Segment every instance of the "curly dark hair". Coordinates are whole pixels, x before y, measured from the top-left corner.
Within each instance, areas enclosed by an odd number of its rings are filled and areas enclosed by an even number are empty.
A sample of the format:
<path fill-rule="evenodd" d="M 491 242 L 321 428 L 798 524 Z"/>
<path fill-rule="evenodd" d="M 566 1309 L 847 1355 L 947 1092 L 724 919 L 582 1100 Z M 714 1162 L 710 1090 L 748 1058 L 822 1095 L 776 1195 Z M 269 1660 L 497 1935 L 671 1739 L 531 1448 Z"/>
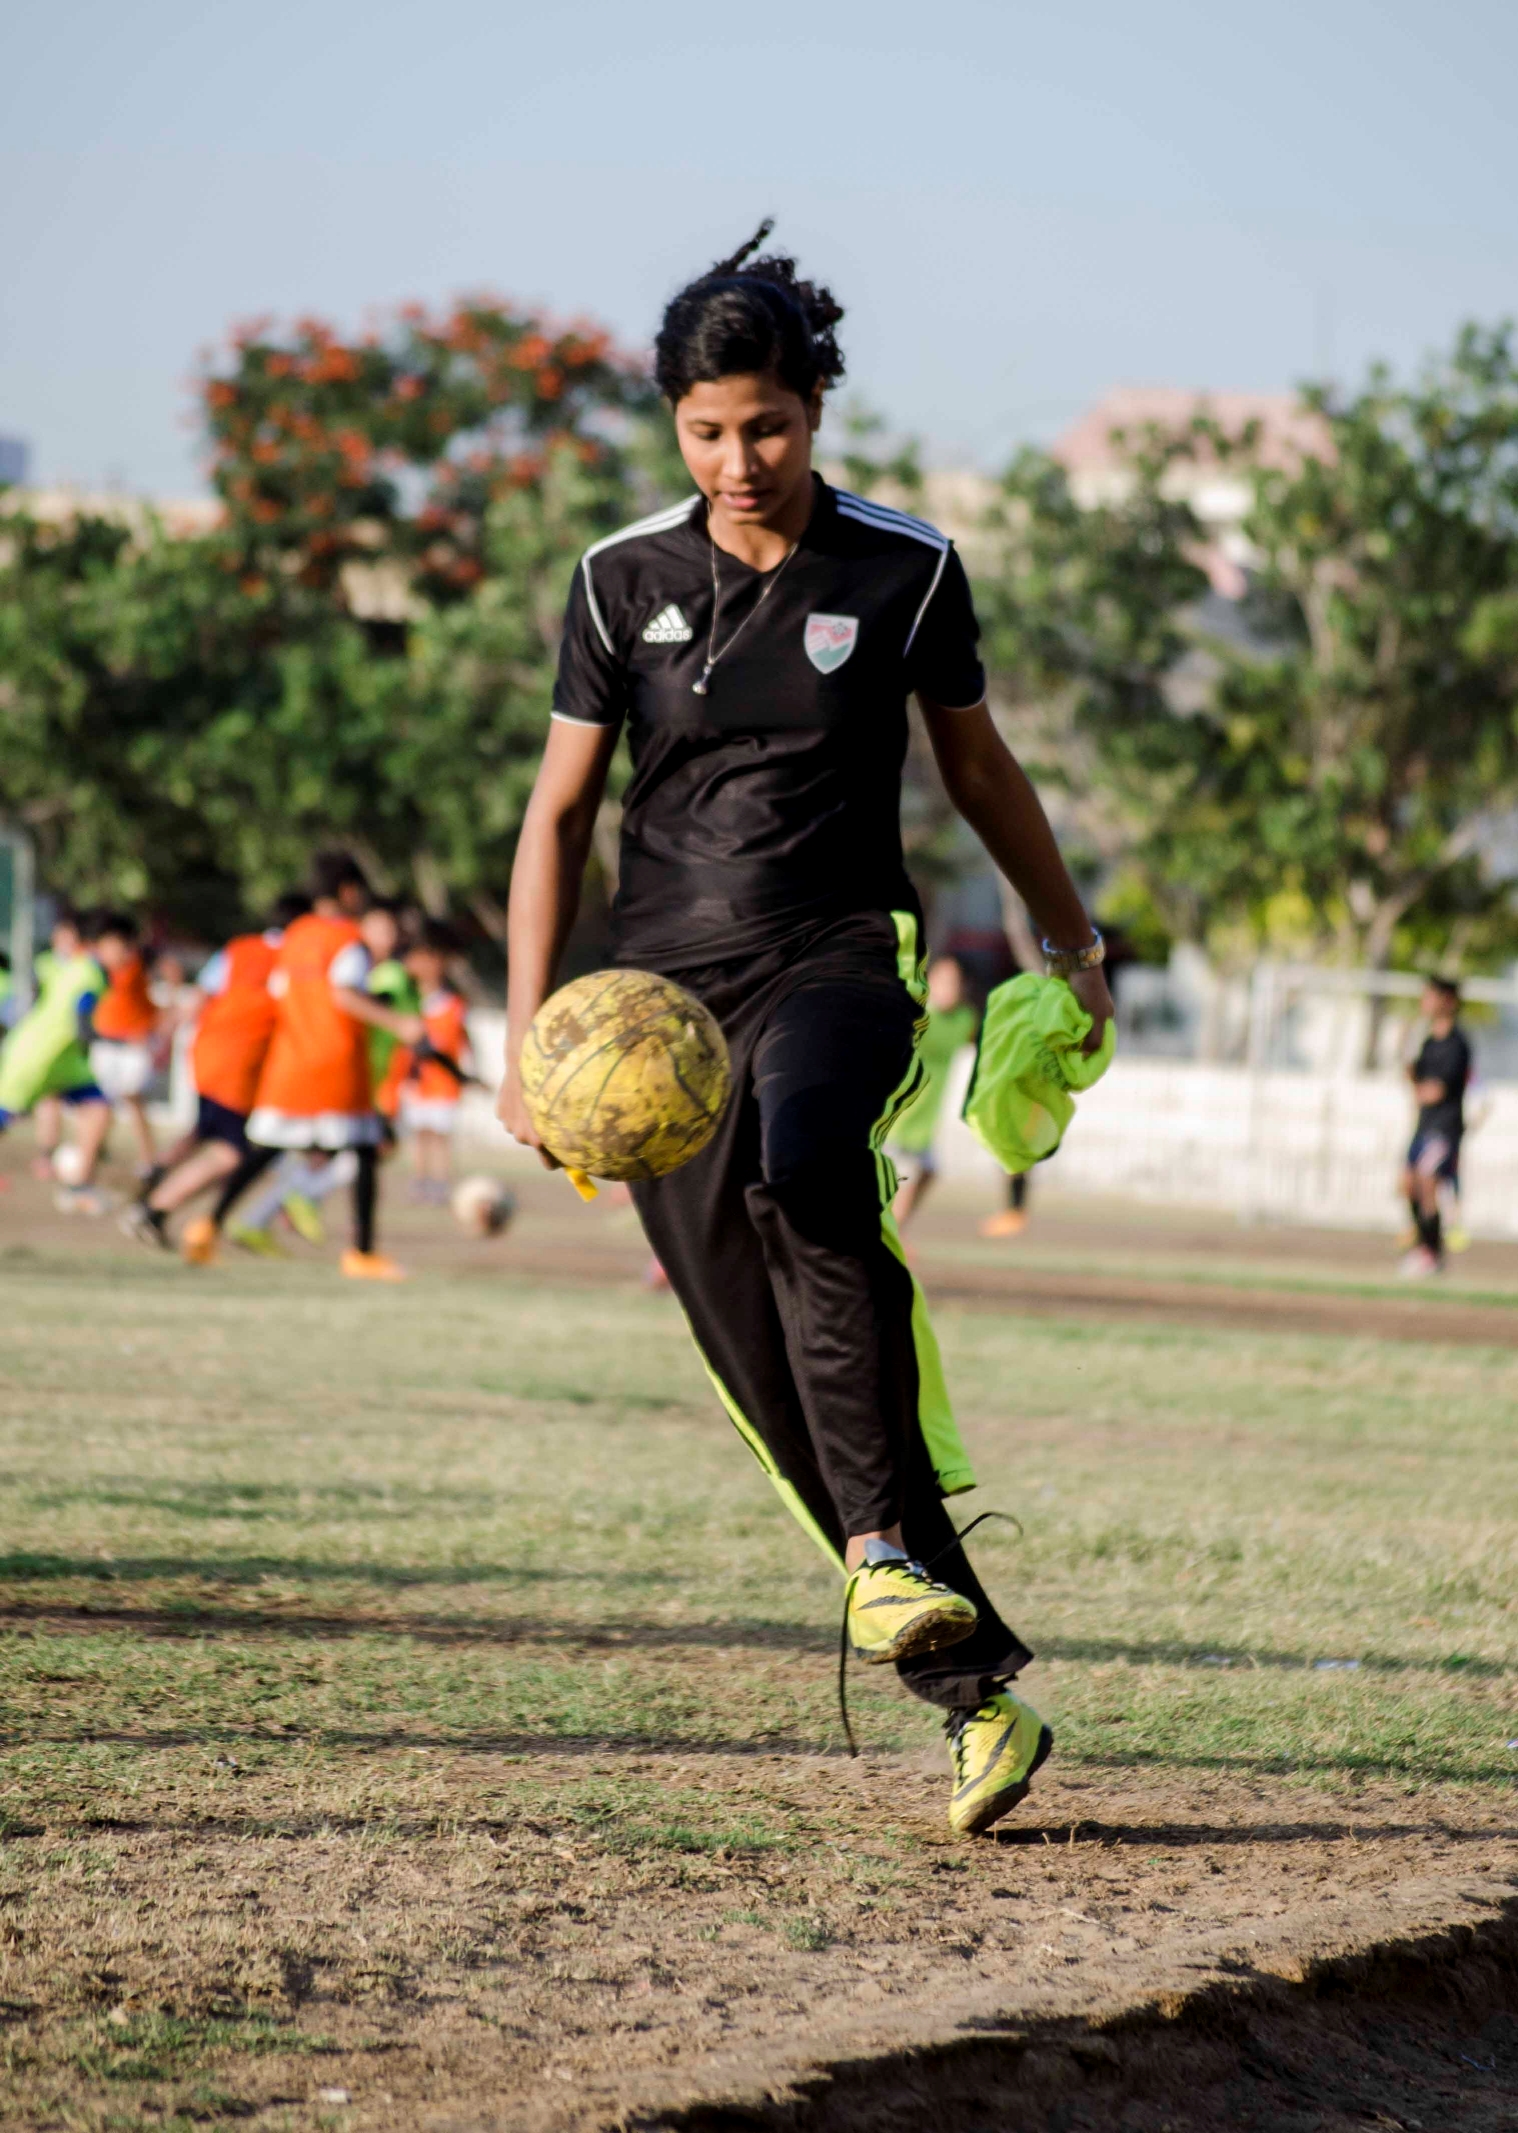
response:
<path fill-rule="evenodd" d="M 363 869 L 350 853 L 339 849 L 326 849 L 316 853 L 311 860 L 311 893 L 317 899 L 336 899 L 344 888 L 354 886 L 368 894 L 370 885 Z"/>
<path fill-rule="evenodd" d="M 108 937 L 118 938 L 129 947 L 139 941 L 140 929 L 136 919 L 130 914 L 109 906 L 99 906 L 77 915 L 76 922 L 83 938 L 92 943 Z"/>
<path fill-rule="evenodd" d="M 747 242 L 678 292 L 667 306 L 655 344 L 655 377 L 660 390 L 673 407 L 695 384 L 734 375 L 769 372 L 805 400 L 819 384 L 830 385 L 844 374 L 844 361 L 833 330 L 845 314 L 828 289 L 799 277 L 795 260 L 785 254 L 756 254 L 774 225 L 767 217 Z"/>

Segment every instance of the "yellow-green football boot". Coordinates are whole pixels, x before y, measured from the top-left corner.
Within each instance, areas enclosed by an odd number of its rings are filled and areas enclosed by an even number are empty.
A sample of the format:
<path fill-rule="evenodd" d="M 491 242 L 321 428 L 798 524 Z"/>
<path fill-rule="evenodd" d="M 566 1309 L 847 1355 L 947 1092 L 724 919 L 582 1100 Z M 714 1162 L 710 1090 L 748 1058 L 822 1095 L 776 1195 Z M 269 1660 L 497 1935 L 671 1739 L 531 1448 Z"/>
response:
<path fill-rule="evenodd" d="M 304 1194 L 292 1190 L 287 1193 L 282 1203 L 282 1210 L 295 1233 L 310 1245 L 319 1246 L 325 1242 L 325 1225 L 318 1205 Z"/>
<path fill-rule="evenodd" d="M 978 1835 L 1020 1803 L 1027 1794 L 1032 1776 L 1046 1759 L 1053 1745 L 1053 1732 L 1034 1709 L 1007 1691 L 998 1692 L 972 1711 L 953 1713 L 945 1727 L 955 1779 L 949 1810 L 949 1823 L 956 1833 Z"/>
<path fill-rule="evenodd" d="M 979 1618 L 973 1604 L 930 1576 L 922 1565 L 878 1543 L 869 1542 L 865 1561 L 851 1576 L 847 1585 L 845 1618 L 848 1643 L 855 1656 L 868 1663 L 883 1664 L 951 1645 L 972 1634 Z"/>

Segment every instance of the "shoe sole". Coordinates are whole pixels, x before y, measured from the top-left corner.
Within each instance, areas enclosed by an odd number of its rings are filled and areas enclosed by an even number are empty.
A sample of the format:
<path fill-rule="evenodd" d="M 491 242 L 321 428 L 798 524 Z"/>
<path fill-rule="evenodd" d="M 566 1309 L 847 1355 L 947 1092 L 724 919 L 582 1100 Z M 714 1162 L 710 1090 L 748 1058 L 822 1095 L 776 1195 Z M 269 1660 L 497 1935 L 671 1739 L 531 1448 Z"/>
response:
<path fill-rule="evenodd" d="M 986 1800 L 974 1819 L 961 1825 L 954 1825 L 959 1835 L 978 1836 L 1022 1803 L 1029 1793 L 1031 1782 L 1052 1751 L 1054 1737 L 1050 1726 L 1044 1725 L 1031 1763 L 1023 1779 Z"/>
<path fill-rule="evenodd" d="M 923 1616 L 902 1630 L 889 1645 L 865 1650 L 850 1640 L 851 1652 L 864 1664 L 894 1663 L 906 1658 L 952 1646 L 972 1634 L 979 1621 L 975 1616 L 967 1622 L 954 1613 L 945 1611 Z"/>

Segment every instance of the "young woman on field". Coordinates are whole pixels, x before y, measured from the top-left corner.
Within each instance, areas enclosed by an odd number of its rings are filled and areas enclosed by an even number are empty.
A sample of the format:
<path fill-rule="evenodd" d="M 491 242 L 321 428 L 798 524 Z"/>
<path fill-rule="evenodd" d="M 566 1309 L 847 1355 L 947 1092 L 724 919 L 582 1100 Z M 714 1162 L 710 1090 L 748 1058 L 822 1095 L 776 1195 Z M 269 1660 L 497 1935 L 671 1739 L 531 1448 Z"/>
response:
<path fill-rule="evenodd" d="M 500 1116 L 518 1140 L 541 1146 L 523 1106 L 518 1061 L 526 1026 L 555 983 L 613 750 L 625 724 L 632 756 L 614 923 L 615 960 L 671 976 L 715 1012 L 731 1046 L 735 1094 L 711 1144 L 675 1175 L 633 1189 L 649 1240 L 683 1305 L 725 1408 L 797 1518 L 847 1575 L 846 1636 L 861 1658 L 895 1663 L 908 1688 L 943 1709 L 953 1765 L 952 1826 L 978 1832 L 1020 1801 L 1052 1737 L 1010 1685 L 1032 1654 L 997 1614 L 959 1545 L 943 1499 L 973 1485 L 924 1310 L 887 1215 L 895 1181 L 880 1149 L 893 1116 L 915 1091 L 914 1043 L 923 1008 L 921 911 L 902 864 L 899 803 L 909 695 L 917 696 L 949 794 L 1042 925 L 1050 967 L 1067 973 L 1099 1036 L 1111 1012 L 1100 948 L 1034 792 L 990 721 L 968 582 L 949 541 L 925 522 L 830 487 L 811 465 L 825 391 L 842 373 L 836 302 L 780 256 L 752 257 L 769 228 L 681 291 L 666 309 L 655 364 L 697 495 L 596 543 L 581 560 L 568 605 L 551 731 L 519 844 L 510 902 L 509 1055 Z"/>

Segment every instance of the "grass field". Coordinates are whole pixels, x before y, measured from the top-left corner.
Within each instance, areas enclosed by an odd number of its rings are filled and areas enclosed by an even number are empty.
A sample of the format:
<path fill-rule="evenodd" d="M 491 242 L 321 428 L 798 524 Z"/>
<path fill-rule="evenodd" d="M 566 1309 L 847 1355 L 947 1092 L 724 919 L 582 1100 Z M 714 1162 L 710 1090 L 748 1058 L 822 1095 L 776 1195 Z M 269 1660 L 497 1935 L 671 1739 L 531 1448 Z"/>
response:
<path fill-rule="evenodd" d="M 577 1283 L 441 1268 L 394 1292 L 341 1287 L 323 1265 L 239 1266 L 201 1276 L 104 1244 L 27 1243 L 12 1221 L 0 1267 L 0 1833 L 0 2037 L 18 2126 L 408 2125 L 471 2064 L 523 2083 L 519 2109 L 478 2123 L 577 2123 L 555 2061 L 744 2034 L 736 1999 L 806 2005 L 808 1964 L 848 1948 L 868 1981 L 895 1947 L 918 1975 L 1008 1943 L 969 1919 L 1008 1913 L 1008 1845 L 953 1846 L 939 1823 L 944 1787 L 934 1716 L 873 1677 L 853 1680 L 862 1763 L 841 1759 L 832 1670 L 839 1588 L 717 1413 L 674 1306 L 624 1281 Z M 937 1319 L 981 1489 L 961 1509 L 1005 1508 L 1022 1522 L 976 1535 L 976 1559 L 1038 1658 L 1025 1683 L 1059 1735 L 1049 1782 L 1075 1828 L 1119 1799 L 1148 1801 L 1120 1890 L 1173 1881 L 1181 1806 L 1249 1798 L 1319 1834 L 1371 1822 L 1480 1845 L 1505 1826 L 1518 1753 L 1512 1602 L 1518 1586 L 1517 1357 L 1513 1350 L 949 1307 Z M 687 2019 L 650 2011 L 681 1967 Z"/>

